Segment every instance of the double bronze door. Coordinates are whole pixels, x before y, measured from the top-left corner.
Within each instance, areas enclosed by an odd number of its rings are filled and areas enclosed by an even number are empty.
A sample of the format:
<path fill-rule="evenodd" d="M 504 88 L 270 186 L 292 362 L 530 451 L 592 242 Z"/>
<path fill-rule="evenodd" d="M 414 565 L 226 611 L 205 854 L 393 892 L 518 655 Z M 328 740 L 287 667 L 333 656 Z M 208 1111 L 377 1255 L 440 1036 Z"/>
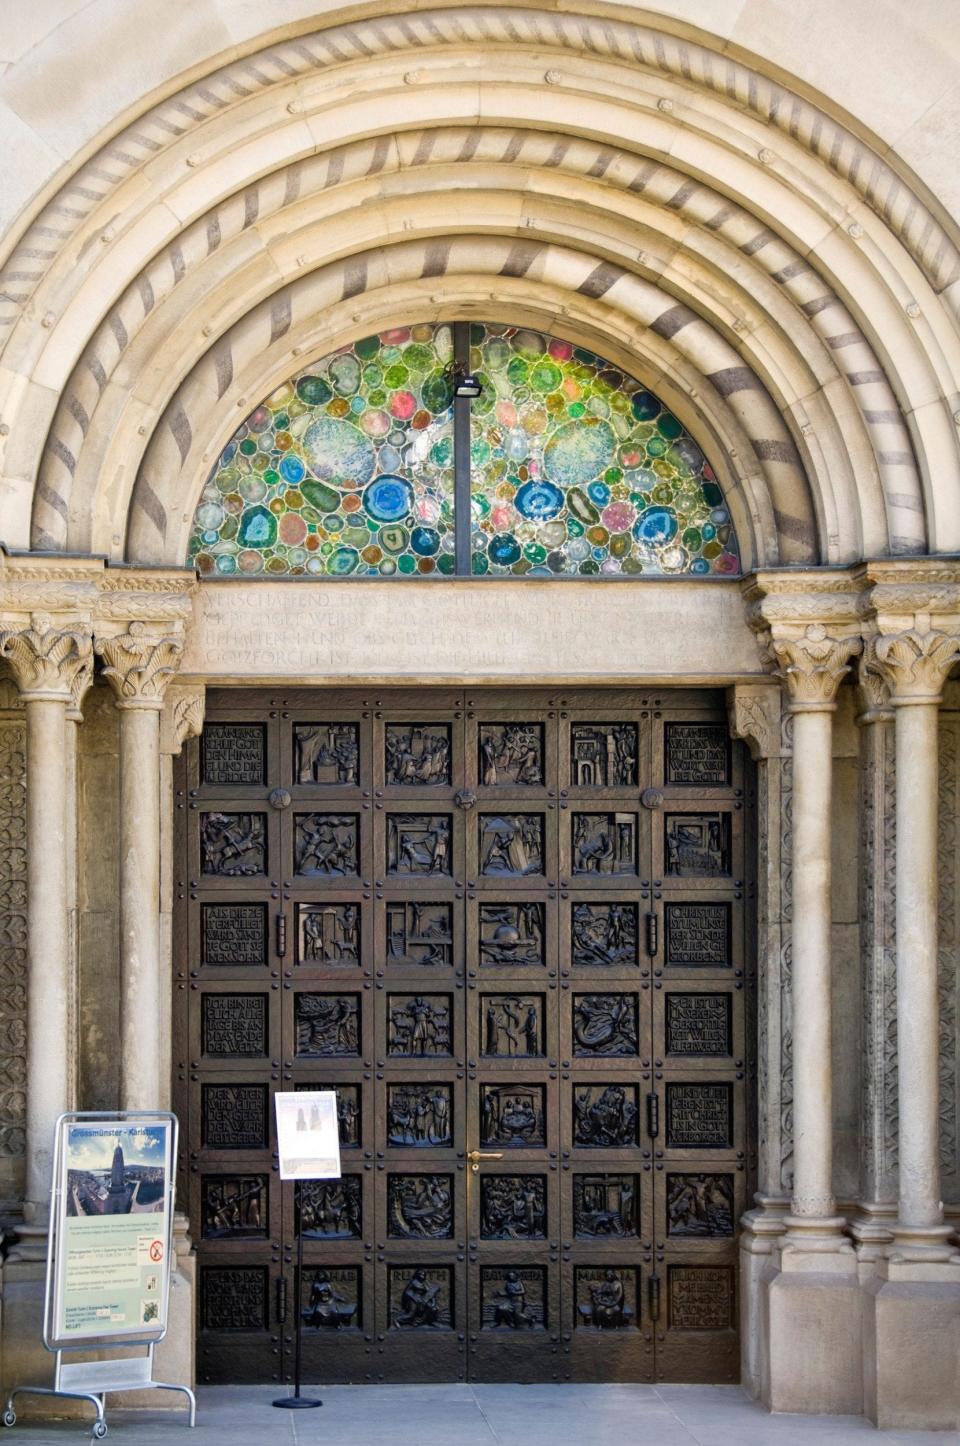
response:
<path fill-rule="evenodd" d="M 184 753 L 178 785 L 175 1083 L 184 1130 L 181 1175 L 198 1253 L 198 1377 L 203 1381 L 289 1380 L 295 1312 L 303 1313 L 307 1380 L 736 1380 L 738 1367 L 736 1224 L 746 1204 L 751 1168 L 749 782 L 716 693 L 536 689 L 214 692 L 203 736 Z M 338 1092 L 343 1179 L 305 1184 L 300 1202 L 278 1176 L 272 1093 L 323 1088 Z M 297 1229 L 304 1230 L 305 1266 L 300 1299 L 294 1297 Z"/>

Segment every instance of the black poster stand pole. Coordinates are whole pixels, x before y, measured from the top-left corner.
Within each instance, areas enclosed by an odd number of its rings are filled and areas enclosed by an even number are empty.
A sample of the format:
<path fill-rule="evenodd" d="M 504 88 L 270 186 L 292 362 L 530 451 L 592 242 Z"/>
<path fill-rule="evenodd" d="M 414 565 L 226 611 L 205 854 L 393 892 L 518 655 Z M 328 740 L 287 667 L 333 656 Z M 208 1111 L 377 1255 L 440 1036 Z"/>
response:
<path fill-rule="evenodd" d="M 295 1333 L 295 1388 L 293 1396 L 276 1399 L 272 1403 L 274 1407 L 293 1409 L 303 1409 L 320 1407 L 324 1403 L 318 1399 L 301 1396 L 302 1323 L 303 1233 L 302 1210 L 302 1184 L 298 1179 L 295 1183 L 295 1216 L 297 1236 L 297 1258 L 294 1295 L 296 1320 Z"/>

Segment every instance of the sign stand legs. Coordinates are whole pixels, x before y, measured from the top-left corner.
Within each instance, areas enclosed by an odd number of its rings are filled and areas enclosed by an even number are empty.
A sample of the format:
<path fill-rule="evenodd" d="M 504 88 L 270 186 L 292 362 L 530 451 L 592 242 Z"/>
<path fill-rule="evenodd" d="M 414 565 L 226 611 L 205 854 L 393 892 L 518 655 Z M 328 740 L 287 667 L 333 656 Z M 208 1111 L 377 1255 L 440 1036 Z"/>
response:
<path fill-rule="evenodd" d="M 297 1233 L 297 1258 L 294 1295 L 296 1319 L 295 1332 L 295 1390 L 293 1396 L 276 1399 L 272 1403 L 275 1407 L 293 1409 L 319 1408 L 323 1403 L 318 1399 L 301 1396 L 302 1323 L 303 1234 L 302 1215 L 301 1183 L 298 1179 L 295 1183 L 295 1214 Z"/>

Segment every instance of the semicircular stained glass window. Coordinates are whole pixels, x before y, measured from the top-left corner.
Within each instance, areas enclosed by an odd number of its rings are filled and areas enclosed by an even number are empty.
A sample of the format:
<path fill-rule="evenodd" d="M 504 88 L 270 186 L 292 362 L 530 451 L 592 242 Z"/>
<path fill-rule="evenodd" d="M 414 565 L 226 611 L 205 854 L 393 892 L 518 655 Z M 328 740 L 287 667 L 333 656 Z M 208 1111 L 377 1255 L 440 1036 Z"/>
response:
<path fill-rule="evenodd" d="M 312 364 L 270 395 L 234 433 L 207 480 L 195 517 L 187 559 L 207 575 L 417 576 L 457 574 L 457 539 L 474 575 L 731 575 L 741 571 L 737 540 L 720 486 L 702 451 L 677 418 L 641 383 L 586 349 L 530 329 L 493 324 L 425 323 L 366 337 Z M 481 383 L 479 397 L 454 397 L 454 358 Z M 456 456 L 456 438 L 470 438 L 464 456 Z M 454 428 L 454 416 L 460 409 L 466 426 Z"/>

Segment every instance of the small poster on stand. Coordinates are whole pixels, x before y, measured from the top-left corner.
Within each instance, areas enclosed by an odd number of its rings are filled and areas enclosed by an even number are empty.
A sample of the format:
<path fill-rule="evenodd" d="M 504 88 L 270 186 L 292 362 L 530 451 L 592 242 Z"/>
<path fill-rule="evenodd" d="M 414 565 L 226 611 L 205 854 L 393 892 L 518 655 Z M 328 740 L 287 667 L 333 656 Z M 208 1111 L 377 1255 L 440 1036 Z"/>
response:
<path fill-rule="evenodd" d="M 338 1121 L 335 1090 L 317 1091 L 278 1092 L 275 1097 L 280 1173 L 281 1179 L 304 1180 L 339 1178 L 341 1174 Z"/>

